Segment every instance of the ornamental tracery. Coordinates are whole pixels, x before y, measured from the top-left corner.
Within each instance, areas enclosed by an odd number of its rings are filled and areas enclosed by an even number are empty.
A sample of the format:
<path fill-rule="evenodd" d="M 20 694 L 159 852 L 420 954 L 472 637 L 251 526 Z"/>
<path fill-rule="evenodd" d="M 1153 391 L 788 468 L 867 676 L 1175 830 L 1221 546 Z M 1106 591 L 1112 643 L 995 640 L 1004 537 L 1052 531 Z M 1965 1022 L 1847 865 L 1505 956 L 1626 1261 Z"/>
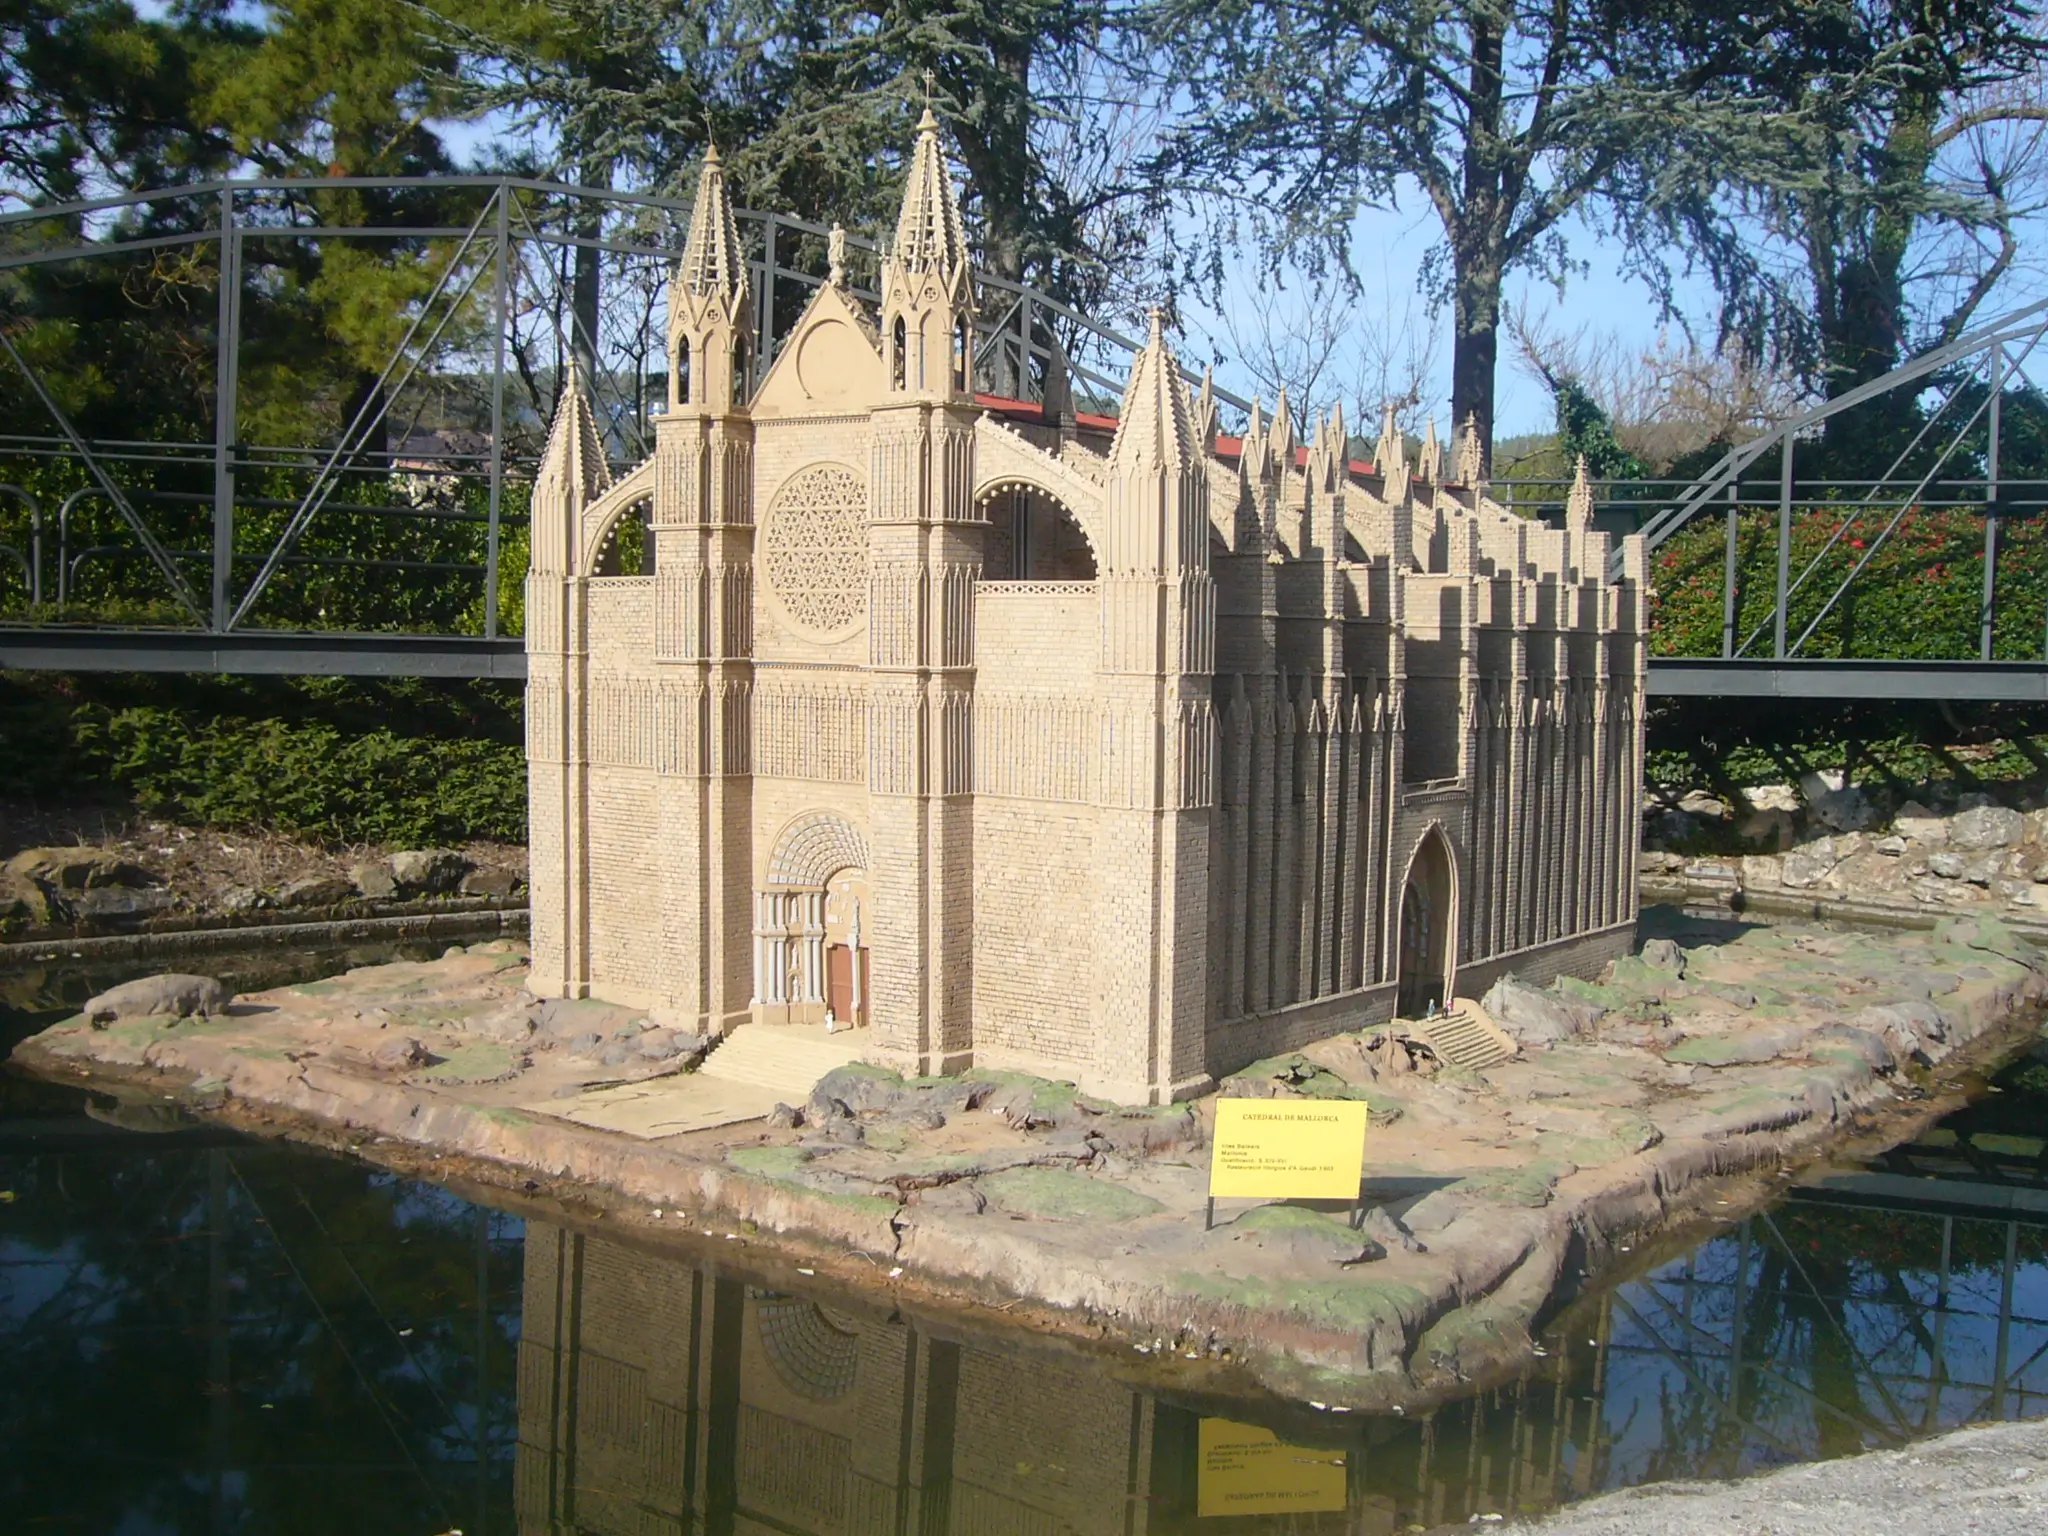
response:
<path fill-rule="evenodd" d="M 868 577 L 865 480 L 858 472 L 842 464 L 818 463 L 796 472 L 777 493 L 762 530 L 761 562 L 775 596 L 792 619 L 804 628 L 825 634 L 846 628 L 863 610 Z"/>

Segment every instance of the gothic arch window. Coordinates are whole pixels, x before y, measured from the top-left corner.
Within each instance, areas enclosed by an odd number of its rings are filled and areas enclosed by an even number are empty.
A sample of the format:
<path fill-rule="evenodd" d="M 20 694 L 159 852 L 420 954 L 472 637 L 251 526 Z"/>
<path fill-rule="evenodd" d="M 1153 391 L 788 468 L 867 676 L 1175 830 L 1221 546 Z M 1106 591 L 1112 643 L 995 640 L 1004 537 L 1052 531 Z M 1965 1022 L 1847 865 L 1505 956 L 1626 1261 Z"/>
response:
<path fill-rule="evenodd" d="M 676 367 L 679 404 L 686 405 L 692 404 L 692 376 L 691 372 L 692 352 L 690 339 L 686 336 L 679 339 Z"/>
<path fill-rule="evenodd" d="M 973 340 L 971 322 L 963 316 L 956 323 L 954 343 L 954 388 L 960 392 L 967 392 L 971 387 L 973 357 Z"/>
<path fill-rule="evenodd" d="M 731 355 L 732 383 L 732 400 L 736 405 L 745 403 L 748 398 L 747 373 L 748 365 L 747 346 L 743 336 L 734 339 Z"/>
<path fill-rule="evenodd" d="M 1078 519 L 1062 502 L 1032 485 L 1009 485 L 996 490 L 988 505 L 989 539 L 983 574 L 990 580 L 1093 581 L 1098 575 L 1096 555 Z"/>
<path fill-rule="evenodd" d="M 904 319 L 900 317 L 894 322 L 891 345 L 891 370 L 892 386 L 898 390 L 904 389 L 906 384 L 906 365 L 907 327 Z"/>

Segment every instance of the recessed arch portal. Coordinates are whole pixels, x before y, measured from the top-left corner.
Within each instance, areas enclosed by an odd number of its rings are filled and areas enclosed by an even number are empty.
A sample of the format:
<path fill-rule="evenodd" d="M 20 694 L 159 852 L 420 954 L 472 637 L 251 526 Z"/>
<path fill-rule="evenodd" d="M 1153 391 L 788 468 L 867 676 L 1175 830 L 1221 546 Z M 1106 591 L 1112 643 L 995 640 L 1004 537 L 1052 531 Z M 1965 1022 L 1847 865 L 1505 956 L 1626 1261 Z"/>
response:
<path fill-rule="evenodd" d="M 868 883 L 869 845 L 859 830 L 841 816 L 822 809 L 801 815 L 783 829 L 767 862 L 763 883 L 756 895 L 754 1000 L 760 1017 L 779 1022 L 858 1025 L 868 1023 L 870 988 L 868 958 L 872 920 Z"/>
<path fill-rule="evenodd" d="M 1444 1008 L 1452 994 L 1454 953 L 1451 940 L 1456 921 L 1456 868 L 1450 845 L 1440 826 L 1432 824 L 1423 834 L 1410 862 L 1402 890 L 1396 951 L 1398 958 L 1397 1014 L 1405 1018 L 1420 1018 L 1433 1006 Z"/>

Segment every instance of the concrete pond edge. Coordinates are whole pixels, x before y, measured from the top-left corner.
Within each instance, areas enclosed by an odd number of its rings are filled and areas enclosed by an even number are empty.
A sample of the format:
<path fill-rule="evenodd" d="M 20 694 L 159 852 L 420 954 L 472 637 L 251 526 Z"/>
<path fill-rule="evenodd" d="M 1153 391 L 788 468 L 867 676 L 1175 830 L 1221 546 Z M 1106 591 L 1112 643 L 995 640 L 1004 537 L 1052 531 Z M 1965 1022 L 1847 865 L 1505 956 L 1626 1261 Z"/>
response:
<path fill-rule="evenodd" d="M 214 926 L 184 926 L 77 937 L 59 936 L 0 943 L 0 969 L 70 959 L 102 961 L 250 951 L 273 946 L 322 947 L 339 944 L 527 937 L 529 908 L 491 898 L 458 898 L 390 905 L 390 909 L 317 918 L 234 923 L 217 919 Z"/>

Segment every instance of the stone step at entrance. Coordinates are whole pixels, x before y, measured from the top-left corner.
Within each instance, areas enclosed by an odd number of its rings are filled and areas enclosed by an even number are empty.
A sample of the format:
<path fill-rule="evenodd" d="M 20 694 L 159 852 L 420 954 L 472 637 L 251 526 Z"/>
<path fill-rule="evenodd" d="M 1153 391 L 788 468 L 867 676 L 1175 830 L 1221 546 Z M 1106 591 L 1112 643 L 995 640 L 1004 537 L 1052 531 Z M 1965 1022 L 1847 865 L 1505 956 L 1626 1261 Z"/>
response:
<path fill-rule="evenodd" d="M 697 1068 L 699 1077 L 775 1090 L 790 1104 L 800 1105 L 809 1095 L 811 1088 L 831 1070 L 860 1060 L 855 1031 L 844 1031 L 828 1036 L 814 1029 L 756 1023 L 739 1026 L 714 1047 Z"/>
<path fill-rule="evenodd" d="M 1449 1009 L 1430 1019 L 1411 1023 L 1409 1033 L 1432 1047 L 1442 1061 L 1478 1071 L 1514 1057 L 1519 1049 L 1515 1041 L 1495 1024 L 1477 1002 L 1467 998 L 1454 998 Z"/>
<path fill-rule="evenodd" d="M 569 1098 L 538 1101 L 520 1107 L 595 1128 L 653 1140 L 764 1118 L 779 1103 L 802 1106 L 817 1082 L 833 1069 L 860 1059 L 855 1031 L 827 1036 L 820 1029 L 755 1023 L 742 1025 L 714 1047 L 695 1071 L 586 1091 Z"/>

